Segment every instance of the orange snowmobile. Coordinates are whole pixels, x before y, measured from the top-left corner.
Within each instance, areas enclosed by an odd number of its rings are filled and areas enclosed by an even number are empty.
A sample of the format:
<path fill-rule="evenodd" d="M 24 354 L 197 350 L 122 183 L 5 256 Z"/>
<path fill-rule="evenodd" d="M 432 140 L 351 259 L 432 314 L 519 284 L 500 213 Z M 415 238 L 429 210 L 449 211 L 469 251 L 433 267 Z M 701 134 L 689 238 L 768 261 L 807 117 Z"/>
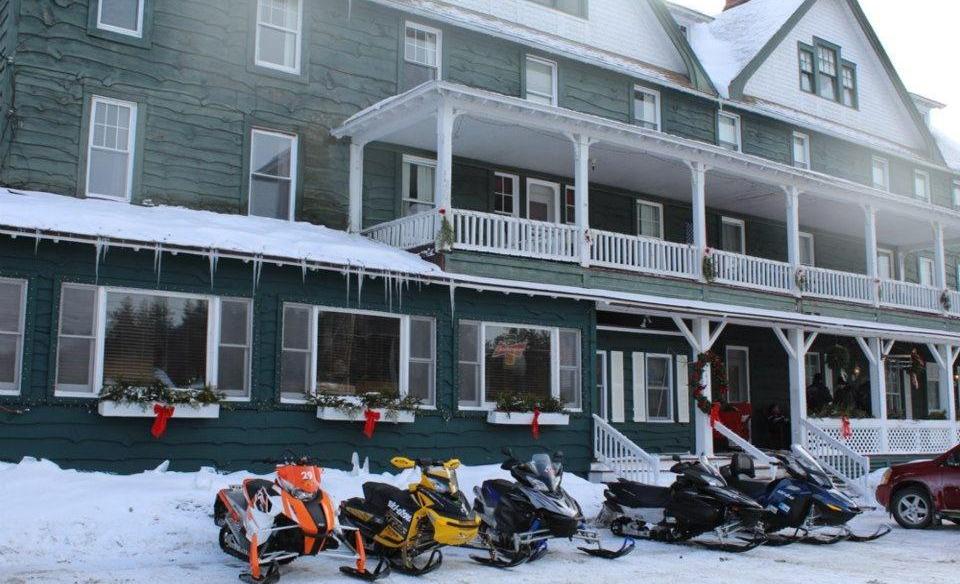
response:
<path fill-rule="evenodd" d="M 331 497 L 321 488 L 322 469 L 311 459 L 304 457 L 297 459 L 291 456 L 275 462 L 277 466 L 274 481 L 253 478 L 245 479 L 241 485 L 233 485 L 219 491 L 214 506 L 214 522 L 220 527 L 219 544 L 224 552 L 249 563 L 249 572 L 240 575 L 241 580 L 253 584 L 272 584 L 280 579 L 279 567 L 301 556 L 311 556 L 332 551 L 334 556 L 355 559 L 355 567 L 344 567 L 343 572 L 367 581 L 372 581 L 389 574 L 389 565 L 381 561 L 373 572 L 366 570 L 366 556 L 361 534 L 355 529 L 342 530 L 338 527 Z M 354 537 L 353 543 L 344 538 Z"/>

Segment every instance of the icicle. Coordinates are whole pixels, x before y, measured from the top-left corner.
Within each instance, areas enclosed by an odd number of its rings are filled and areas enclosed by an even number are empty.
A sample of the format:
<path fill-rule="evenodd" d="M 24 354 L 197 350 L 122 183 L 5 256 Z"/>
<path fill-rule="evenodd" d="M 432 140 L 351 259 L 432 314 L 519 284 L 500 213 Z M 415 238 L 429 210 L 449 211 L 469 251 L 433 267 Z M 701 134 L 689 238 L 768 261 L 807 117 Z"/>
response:
<path fill-rule="evenodd" d="M 216 249 L 211 249 L 208 257 L 209 261 L 210 283 L 211 289 L 213 289 L 214 283 L 215 272 L 218 266 L 219 254 Z"/>
<path fill-rule="evenodd" d="M 160 278 L 162 259 L 162 247 L 160 243 L 156 243 L 154 253 L 154 260 L 153 264 L 156 277 L 157 284 L 159 284 Z"/>
<path fill-rule="evenodd" d="M 393 312 L 392 301 L 392 276 L 388 274 L 384 274 L 383 277 L 385 292 L 385 296 L 387 297 L 388 307 L 388 312 Z"/>
<path fill-rule="evenodd" d="M 40 232 L 38 228 L 35 232 L 35 242 L 34 251 L 35 255 L 37 255 L 40 241 Z"/>
<path fill-rule="evenodd" d="M 349 271 L 345 271 L 344 273 L 346 282 L 346 300 L 347 306 L 349 306 L 350 290 L 350 275 Z"/>
<path fill-rule="evenodd" d="M 253 289 L 255 292 L 258 288 L 262 270 L 263 261 L 261 256 L 256 256 L 253 261 Z"/>
<path fill-rule="evenodd" d="M 449 285 L 449 295 L 450 303 L 451 317 L 453 317 L 455 313 L 455 285 L 451 282 Z"/>
<path fill-rule="evenodd" d="M 349 22 L 352 18 L 352 14 L 353 0 L 347 0 L 347 13 L 348 11 L 347 18 Z"/>
<path fill-rule="evenodd" d="M 301 263 L 302 283 L 305 284 L 305 281 L 307 273 L 307 262 L 306 258 L 301 258 Z"/>
<path fill-rule="evenodd" d="M 95 282 L 99 282 L 99 268 L 101 260 L 101 257 L 104 252 L 104 243 L 102 238 L 98 238 L 95 244 L 95 252 L 96 256 L 95 261 Z"/>
<path fill-rule="evenodd" d="M 357 292 L 357 306 L 359 307 L 361 304 L 361 299 L 362 289 L 364 277 L 364 273 L 362 269 L 359 270 L 357 275 L 358 279 Z"/>

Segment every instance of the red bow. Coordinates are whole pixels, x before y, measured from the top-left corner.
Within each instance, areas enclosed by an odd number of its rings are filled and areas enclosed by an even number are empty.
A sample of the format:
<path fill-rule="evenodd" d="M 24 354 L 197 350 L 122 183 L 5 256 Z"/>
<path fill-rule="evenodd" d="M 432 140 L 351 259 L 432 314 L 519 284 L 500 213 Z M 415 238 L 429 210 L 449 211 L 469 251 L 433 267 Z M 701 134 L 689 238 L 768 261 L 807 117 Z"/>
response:
<path fill-rule="evenodd" d="M 172 416 L 175 410 L 175 406 L 156 403 L 153 408 L 156 416 L 151 429 L 151 433 L 155 439 L 158 439 L 165 433 L 168 421 Z"/>
<path fill-rule="evenodd" d="M 851 424 L 849 419 L 846 415 L 841 418 L 841 436 L 845 439 L 851 438 L 853 434 Z"/>
<path fill-rule="evenodd" d="M 364 414 L 365 416 L 365 422 L 363 430 L 363 434 L 369 439 L 373 436 L 375 429 L 376 423 L 380 420 L 381 416 L 377 411 L 367 409 Z"/>
<path fill-rule="evenodd" d="M 539 420 L 540 412 L 538 408 L 534 408 L 531 429 L 534 439 L 539 439 L 540 435 L 540 429 Z"/>
<path fill-rule="evenodd" d="M 714 402 L 711 407 L 709 414 L 709 419 L 711 428 L 714 428 L 716 424 L 720 418 L 720 402 Z"/>

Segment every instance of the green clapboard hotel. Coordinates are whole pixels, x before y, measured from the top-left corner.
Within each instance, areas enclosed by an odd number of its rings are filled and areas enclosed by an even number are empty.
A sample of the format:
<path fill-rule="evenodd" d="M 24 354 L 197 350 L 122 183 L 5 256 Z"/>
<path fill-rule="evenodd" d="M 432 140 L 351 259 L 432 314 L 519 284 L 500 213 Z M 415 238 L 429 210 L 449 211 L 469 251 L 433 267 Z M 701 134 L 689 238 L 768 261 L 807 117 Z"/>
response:
<path fill-rule="evenodd" d="M 653 0 L 0 0 L 0 460 L 42 456 L 70 468 L 137 472 L 169 459 L 174 469 L 249 468 L 288 449 L 344 468 L 355 451 L 381 469 L 391 455 L 458 456 L 470 464 L 498 462 L 501 449 L 565 451 L 568 469 L 586 475 L 655 478 L 665 456 L 804 445 L 839 478 L 861 489 L 871 465 L 942 452 L 960 440 L 955 364 L 960 353 L 960 145 L 930 127 L 931 113 L 945 105 L 907 91 L 856 0 L 730 0 L 713 16 Z"/>

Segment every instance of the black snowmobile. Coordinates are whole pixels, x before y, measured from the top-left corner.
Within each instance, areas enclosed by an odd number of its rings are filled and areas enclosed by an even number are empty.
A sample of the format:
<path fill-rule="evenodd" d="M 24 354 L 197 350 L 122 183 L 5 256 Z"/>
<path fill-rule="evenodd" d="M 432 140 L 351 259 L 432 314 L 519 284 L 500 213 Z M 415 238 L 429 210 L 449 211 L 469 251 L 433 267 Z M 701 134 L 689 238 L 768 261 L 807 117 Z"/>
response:
<path fill-rule="evenodd" d="M 585 528 L 584 518 L 580 506 L 562 487 L 562 453 L 555 453 L 552 459 L 548 454 L 535 454 L 529 462 L 522 462 L 516 459 L 508 448 L 503 451 L 507 458 L 500 468 L 509 471 L 516 482 L 500 479 L 487 480 L 479 487 L 475 487 L 474 508 L 481 520 L 478 548 L 488 552 L 486 556 L 472 555 L 473 559 L 485 565 L 506 568 L 537 560 L 547 552 L 547 541 L 556 537 L 587 542 L 592 547 L 578 547 L 583 551 L 594 556 L 609 559 L 621 557 L 633 551 L 634 543 L 628 538 L 618 550 L 603 549 L 598 533 Z"/>
<path fill-rule="evenodd" d="M 773 453 L 786 475 L 771 481 L 756 480 L 752 458 L 740 453 L 734 455 L 730 464 L 720 469 L 729 485 L 755 500 L 765 508 L 763 522 L 769 537 L 768 545 L 785 545 L 796 542 L 819 544 L 831 544 L 843 541 L 871 541 L 890 533 L 889 526 L 883 526 L 871 535 L 855 535 L 846 523 L 863 512 L 856 502 L 837 489 L 823 467 L 799 445 L 794 445 L 791 452 Z M 776 533 L 790 529 L 791 533 Z"/>
<path fill-rule="evenodd" d="M 648 539 L 671 543 L 691 541 L 703 547 L 729 552 L 743 552 L 764 544 L 765 538 L 761 521 L 763 509 L 756 501 L 729 487 L 719 471 L 703 456 L 696 462 L 683 462 L 677 457 L 671 471 L 679 476 L 671 487 L 654 486 L 624 479 L 609 484 L 604 494 L 605 500 L 597 524 L 608 525 L 615 535 Z M 693 540 L 699 536 L 711 533 L 716 537 L 712 540 Z"/>

